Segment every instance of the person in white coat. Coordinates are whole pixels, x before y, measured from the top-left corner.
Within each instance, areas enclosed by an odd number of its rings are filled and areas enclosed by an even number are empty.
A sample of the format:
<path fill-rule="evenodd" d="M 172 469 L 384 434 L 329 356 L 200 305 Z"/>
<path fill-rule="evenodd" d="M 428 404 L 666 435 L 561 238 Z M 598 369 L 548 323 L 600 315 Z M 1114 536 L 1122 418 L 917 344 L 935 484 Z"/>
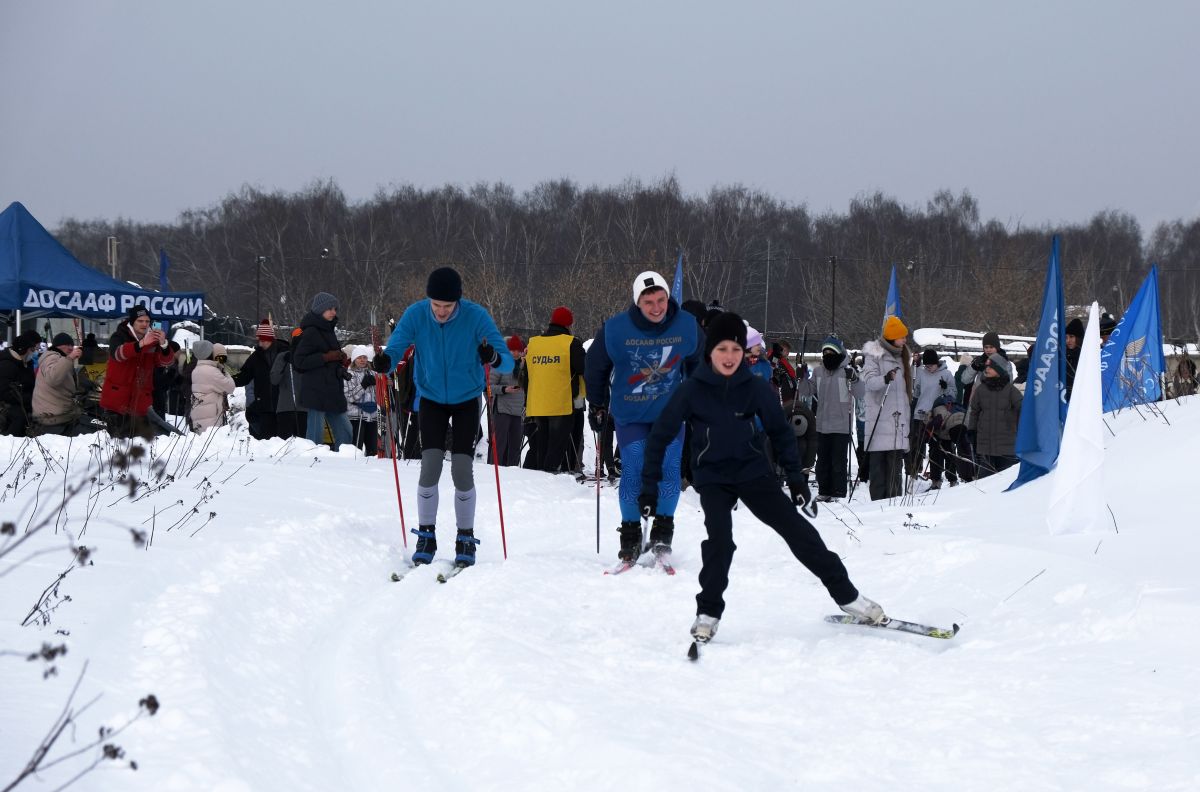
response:
<path fill-rule="evenodd" d="M 863 346 L 864 364 L 862 378 L 866 388 L 865 426 L 867 430 L 866 448 L 868 456 L 871 500 L 901 496 L 901 477 L 904 453 L 908 450 L 911 420 L 910 407 L 912 400 L 912 365 L 906 346 L 908 330 L 899 317 L 889 316 L 884 323 L 881 338 L 869 342 Z"/>
<path fill-rule="evenodd" d="M 192 353 L 196 359 L 196 365 L 191 375 L 192 404 L 190 415 L 191 427 L 197 433 L 225 423 L 225 406 L 228 395 L 233 393 L 236 387 L 233 380 L 213 357 L 214 345 L 206 340 L 199 340 L 192 345 Z"/>

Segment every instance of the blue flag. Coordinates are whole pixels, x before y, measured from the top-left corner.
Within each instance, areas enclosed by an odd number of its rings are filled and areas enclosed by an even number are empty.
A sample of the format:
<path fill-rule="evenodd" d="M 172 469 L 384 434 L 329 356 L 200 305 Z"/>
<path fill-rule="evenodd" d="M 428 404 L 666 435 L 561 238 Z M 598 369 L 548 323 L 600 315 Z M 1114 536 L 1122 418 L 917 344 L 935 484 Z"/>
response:
<path fill-rule="evenodd" d="M 1104 413 L 1135 405 L 1159 400 L 1162 395 L 1162 379 L 1165 369 L 1160 316 L 1156 265 L 1150 271 L 1126 312 L 1101 351 L 1101 386 Z"/>
<path fill-rule="evenodd" d="M 159 258 L 160 266 L 159 275 L 160 291 L 165 292 L 169 290 L 168 285 L 168 279 L 167 275 L 170 263 L 164 247 L 160 247 L 159 254 Z"/>
<path fill-rule="evenodd" d="M 1021 461 L 1018 477 L 1007 490 L 1012 490 L 1027 482 L 1046 474 L 1055 464 L 1059 455 L 1067 406 L 1065 395 L 1064 302 L 1059 256 L 1059 240 L 1056 235 L 1052 240 L 1052 247 L 1047 270 L 1039 329 L 1029 367 L 1028 378 L 1022 404 L 1014 450 Z"/>
<path fill-rule="evenodd" d="M 882 322 L 885 322 L 889 316 L 895 316 L 898 318 L 903 319 L 901 303 L 896 274 L 896 270 L 895 265 L 892 265 L 890 281 L 885 305 L 885 309 Z"/>
<path fill-rule="evenodd" d="M 683 299 L 683 254 L 681 249 L 678 255 L 677 264 L 672 287 L 671 295 L 678 304 L 682 305 Z"/>

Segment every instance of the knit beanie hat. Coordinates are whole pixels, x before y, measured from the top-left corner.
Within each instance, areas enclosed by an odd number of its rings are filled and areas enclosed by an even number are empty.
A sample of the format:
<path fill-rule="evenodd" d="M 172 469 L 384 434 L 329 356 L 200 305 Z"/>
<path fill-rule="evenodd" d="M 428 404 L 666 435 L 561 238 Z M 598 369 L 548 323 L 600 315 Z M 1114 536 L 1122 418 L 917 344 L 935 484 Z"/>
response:
<path fill-rule="evenodd" d="M 829 335 L 822 343 L 821 348 L 822 354 L 827 350 L 832 350 L 841 355 L 845 355 L 845 350 L 844 346 L 840 340 L 836 335 Z"/>
<path fill-rule="evenodd" d="M 27 330 L 16 337 L 12 344 L 12 349 L 19 354 L 24 354 L 38 345 L 42 341 L 41 337 L 36 330 Z"/>
<path fill-rule="evenodd" d="M 747 328 L 741 317 L 732 312 L 723 312 L 709 321 L 705 342 L 704 354 L 707 359 L 716 345 L 726 340 L 733 340 L 743 348 L 747 347 Z"/>
<path fill-rule="evenodd" d="M 460 275 L 451 267 L 442 267 L 431 272 L 428 278 L 426 292 L 430 299 L 446 302 L 458 302 L 462 297 L 462 281 Z"/>
<path fill-rule="evenodd" d="M 299 327 L 295 327 L 291 333 L 291 338 L 296 338 L 303 334 L 303 328 Z"/>
<path fill-rule="evenodd" d="M 261 340 L 274 341 L 275 337 L 275 333 L 273 325 L 267 319 L 263 319 L 257 326 L 256 331 L 256 336 L 257 340 Z"/>
<path fill-rule="evenodd" d="M 350 356 L 352 361 L 357 359 L 358 357 L 363 356 L 370 360 L 373 356 L 371 347 L 364 345 L 356 345 L 353 349 Z"/>
<path fill-rule="evenodd" d="M 514 352 L 523 351 L 525 350 L 525 344 L 519 335 L 514 334 L 506 340 L 506 345 L 509 350 Z"/>
<path fill-rule="evenodd" d="M 1066 325 L 1065 334 L 1075 336 L 1076 338 L 1083 339 L 1085 328 L 1080 318 L 1077 317 L 1070 320 L 1070 322 Z"/>
<path fill-rule="evenodd" d="M 644 291 L 651 289 L 662 289 L 667 292 L 668 299 L 670 296 L 670 288 L 664 277 L 655 271 L 644 271 L 635 278 L 632 286 L 633 302 L 636 303 Z"/>
<path fill-rule="evenodd" d="M 934 365 L 938 364 L 940 359 L 936 350 L 927 347 L 922 354 L 922 365 Z"/>
<path fill-rule="evenodd" d="M 994 353 L 988 357 L 987 365 L 995 370 L 1001 380 L 1006 381 L 1009 379 L 1009 369 L 1007 359 L 998 353 Z"/>
<path fill-rule="evenodd" d="M 1001 349 L 1000 339 L 997 333 L 990 331 L 984 334 L 982 341 L 983 346 L 994 346 L 997 350 Z"/>
<path fill-rule="evenodd" d="M 127 311 L 126 319 L 131 323 L 140 317 L 143 316 L 153 319 L 153 318 L 149 310 L 145 306 L 139 305 L 135 305 Z"/>
<path fill-rule="evenodd" d="M 554 309 L 551 316 L 550 324 L 556 325 L 567 328 L 572 326 L 574 320 L 573 313 L 567 308 L 563 306 L 559 306 Z"/>
<path fill-rule="evenodd" d="M 201 339 L 193 343 L 191 348 L 193 356 L 197 360 L 205 360 L 213 358 L 214 345 L 209 341 Z"/>
<path fill-rule="evenodd" d="M 212 351 L 213 358 L 222 357 L 227 356 L 227 352 L 226 347 L 222 344 L 218 343 L 214 343 Z"/>
<path fill-rule="evenodd" d="M 1100 316 L 1099 325 L 1100 333 L 1103 334 L 1111 333 L 1117 327 L 1118 323 L 1110 314 L 1105 313 Z"/>
<path fill-rule="evenodd" d="M 313 297 L 310 307 L 311 312 L 319 315 L 328 310 L 338 308 L 338 301 L 332 294 L 325 292 L 320 292 Z"/>
<path fill-rule="evenodd" d="M 67 345 L 74 346 L 75 344 L 74 339 L 68 333 L 58 333 L 52 338 L 51 346 L 57 347 Z"/>
<path fill-rule="evenodd" d="M 908 335 L 908 329 L 900 319 L 895 316 L 890 316 L 885 320 L 882 335 L 884 340 L 891 342 Z"/>

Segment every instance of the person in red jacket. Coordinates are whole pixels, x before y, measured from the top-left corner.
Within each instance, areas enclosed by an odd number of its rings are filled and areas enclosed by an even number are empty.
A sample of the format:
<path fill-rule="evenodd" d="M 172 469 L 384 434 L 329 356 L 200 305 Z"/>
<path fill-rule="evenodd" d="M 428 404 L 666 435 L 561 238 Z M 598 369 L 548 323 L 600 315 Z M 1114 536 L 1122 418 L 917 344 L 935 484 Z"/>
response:
<path fill-rule="evenodd" d="M 176 360 L 163 331 L 151 327 L 152 317 L 144 306 L 134 306 L 109 339 L 109 358 L 101 392 L 100 405 L 110 432 L 115 437 L 153 437 L 157 432 L 156 425 L 147 417 L 152 405 L 154 372 L 156 367 L 169 367 Z"/>

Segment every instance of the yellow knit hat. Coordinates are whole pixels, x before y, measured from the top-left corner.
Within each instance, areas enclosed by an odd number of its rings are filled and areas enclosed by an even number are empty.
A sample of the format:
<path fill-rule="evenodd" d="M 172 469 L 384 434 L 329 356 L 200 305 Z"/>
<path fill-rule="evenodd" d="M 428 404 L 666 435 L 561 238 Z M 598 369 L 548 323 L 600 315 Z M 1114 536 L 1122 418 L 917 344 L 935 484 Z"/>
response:
<path fill-rule="evenodd" d="M 894 341 L 900 338 L 908 335 L 908 329 L 898 317 L 894 316 L 888 316 L 884 323 L 882 336 L 886 341 Z"/>

